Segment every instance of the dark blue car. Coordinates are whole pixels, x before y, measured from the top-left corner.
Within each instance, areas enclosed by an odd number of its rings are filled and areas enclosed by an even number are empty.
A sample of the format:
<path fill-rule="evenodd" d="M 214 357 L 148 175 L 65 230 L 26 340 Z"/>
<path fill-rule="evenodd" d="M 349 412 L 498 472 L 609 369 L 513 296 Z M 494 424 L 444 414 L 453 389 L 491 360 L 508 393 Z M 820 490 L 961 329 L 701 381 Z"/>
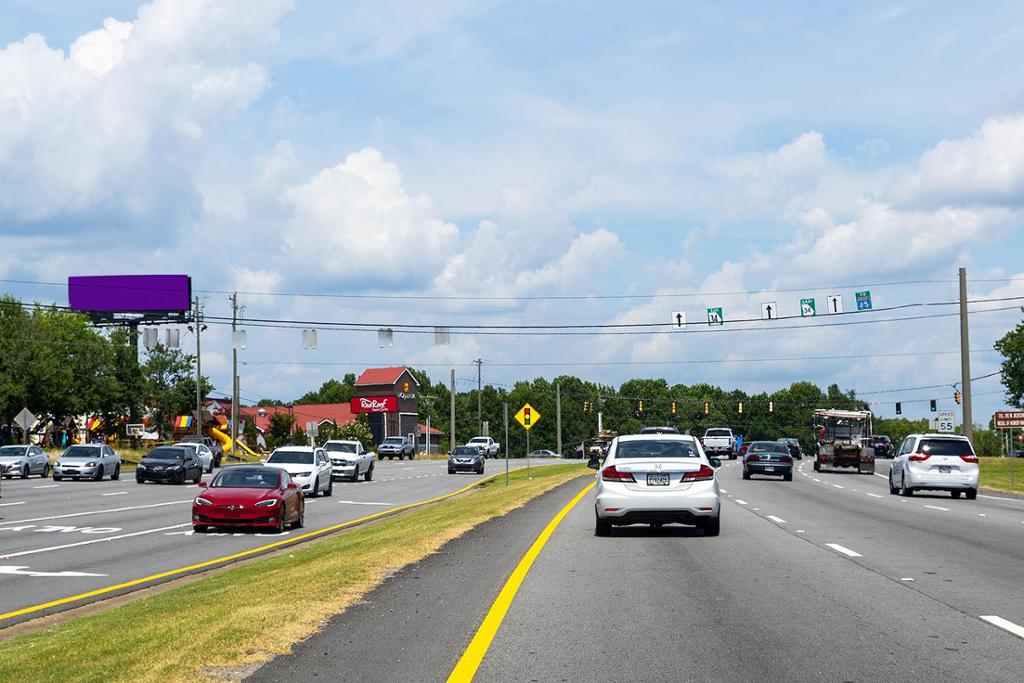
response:
<path fill-rule="evenodd" d="M 770 441 L 755 441 L 750 443 L 743 457 L 743 479 L 750 479 L 753 474 L 773 476 L 780 476 L 787 481 L 792 481 L 793 473 L 793 459 L 787 444 Z"/>

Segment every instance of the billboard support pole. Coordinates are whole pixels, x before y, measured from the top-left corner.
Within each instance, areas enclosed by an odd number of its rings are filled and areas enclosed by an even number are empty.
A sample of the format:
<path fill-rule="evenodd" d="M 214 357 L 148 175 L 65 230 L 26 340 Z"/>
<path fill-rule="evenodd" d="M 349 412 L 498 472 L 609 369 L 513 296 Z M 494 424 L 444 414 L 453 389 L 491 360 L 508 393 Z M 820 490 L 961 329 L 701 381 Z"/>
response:
<path fill-rule="evenodd" d="M 200 303 L 198 295 L 194 300 L 195 311 L 194 315 L 195 319 L 196 343 L 196 435 L 202 436 L 202 401 L 201 378 L 201 331 L 202 327 Z"/>

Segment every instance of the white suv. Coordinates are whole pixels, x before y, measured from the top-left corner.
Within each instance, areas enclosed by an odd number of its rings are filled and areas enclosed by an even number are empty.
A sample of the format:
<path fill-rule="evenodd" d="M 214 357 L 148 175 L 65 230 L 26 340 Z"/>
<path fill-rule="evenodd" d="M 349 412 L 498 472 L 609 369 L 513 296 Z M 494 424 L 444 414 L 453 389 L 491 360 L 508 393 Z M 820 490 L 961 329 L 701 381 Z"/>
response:
<path fill-rule="evenodd" d="M 276 449 L 264 462 L 267 466 L 282 469 L 288 472 L 294 482 L 298 484 L 304 495 L 308 497 L 316 497 L 322 491 L 325 496 L 331 496 L 333 492 L 333 482 L 331 462 L 323 448 L 300 447 L 284 447 Z"/>
<path fill-rule="evenodd" d="M 979 468 L 978 459 L 969 440 L 963 436 L 948 434 L 913 434 L 906 437 L 892 462 L 889 477 L 889 493 L 910 496 L 917 490 L 930 490 L 949 491 L 953 498 L 959 498 L 963 492 L 970 501 L 976 498 L 979 482 Z"/>

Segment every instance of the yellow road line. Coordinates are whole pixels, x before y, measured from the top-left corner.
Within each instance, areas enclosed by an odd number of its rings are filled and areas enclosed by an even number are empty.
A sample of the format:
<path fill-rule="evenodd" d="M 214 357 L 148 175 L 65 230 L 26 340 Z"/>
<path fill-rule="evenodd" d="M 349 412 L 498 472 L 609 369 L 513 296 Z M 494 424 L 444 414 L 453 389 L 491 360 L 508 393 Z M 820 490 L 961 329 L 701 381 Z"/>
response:
<path fill-rule="evenodd" d="M 576 495 L 547 525 L 539 535 L 514 570 L 498 595 L 473 638 L 447 680 L 450 683 L 468 683 L 472 681 L 521 585 L 539 554 L 563 519 L 594 486 L 593 482 Z"/>
<path fill-rule="evenodd" d="M 388 509 L 352 520 L 309 532 L 293 537 L 229 555 L 174 569 L 75 595 L 66 597 L 5 613 L 0 615 L 0 621 L 37 612 L 58 606 L 107 594 L 146 583 L 193 572 L 213 566 L 234 561 L 330 533 L 382 517 L 441 501 L 461 494 L 475 487 L 504 475 L 500 473 L 478 480 L 458 490 L 432 498 Z"/>

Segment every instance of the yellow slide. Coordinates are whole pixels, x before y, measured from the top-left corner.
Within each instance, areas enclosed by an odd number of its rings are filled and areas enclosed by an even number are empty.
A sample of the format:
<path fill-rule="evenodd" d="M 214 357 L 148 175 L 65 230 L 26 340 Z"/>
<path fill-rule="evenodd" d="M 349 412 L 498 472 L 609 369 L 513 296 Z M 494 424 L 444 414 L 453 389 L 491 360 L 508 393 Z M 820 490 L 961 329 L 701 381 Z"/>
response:
<path fill-rule="evenodd" d="M 231 439 L 228 435 L 216 428 L 211 427 L 210 430 L 212 437 L 221 442 L 223 449 L 224 455 L 228 455 L 232 453 L 233 449 L 233 444 Z M 238 443 L 243 452 L 259 460 L 261 456 L 243 443 Z"/>

